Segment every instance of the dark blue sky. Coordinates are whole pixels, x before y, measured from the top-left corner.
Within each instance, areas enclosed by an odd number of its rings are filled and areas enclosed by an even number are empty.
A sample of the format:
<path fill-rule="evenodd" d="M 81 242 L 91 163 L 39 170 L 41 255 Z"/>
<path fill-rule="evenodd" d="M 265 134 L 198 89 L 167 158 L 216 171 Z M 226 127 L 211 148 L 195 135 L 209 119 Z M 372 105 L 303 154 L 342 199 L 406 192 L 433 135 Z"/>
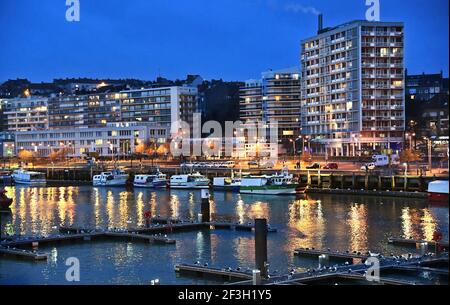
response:
<path fill-rule="evenodd" d="M 365 0 L 125 0 L 81 0 L 81 22 L 70 23 L 65 20 L 65 0 L 0 0 L 0 82 L 10 78 L 27 78 L 33 81 L 46 81 L 61 77 L 97 77 L 154 79 L 159 73 L 167 78 L 183 78 L 187 74 L 200 74 L 206 78 L 222 78 L 228 80 L 243 80 L 259 76 L 261 71 L 292 66 L 299 64 L 300 40 L 315 34 L 317 27 L 317 11 L 324 13 L 324 26 L 332 26 L 356 19 L 365 19 Z M 411 73 L 434 73 L 442 70 L 448 76 L 448 0 L 381 0 L 381 21 L 404 21 L 406 28 L 406 65 Z"/>

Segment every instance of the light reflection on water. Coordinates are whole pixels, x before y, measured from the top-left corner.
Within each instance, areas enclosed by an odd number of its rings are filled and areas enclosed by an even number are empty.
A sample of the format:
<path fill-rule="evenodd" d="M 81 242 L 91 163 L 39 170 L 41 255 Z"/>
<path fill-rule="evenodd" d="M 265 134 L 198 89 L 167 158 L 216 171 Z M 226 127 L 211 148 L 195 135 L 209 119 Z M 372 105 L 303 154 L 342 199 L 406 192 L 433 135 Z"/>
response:
<path fill-rule="evenodd" d="M 448 207 L 430 207 L 424 200 L 389 198 L 328 195 L 312 195 L 305 198 L 283 197 L 270 197 L 224 193 L 215 193 L 211 205 L 212 219 L 247 222 L 260 217 L 267 218 L 270 224 L 278 229 L 278 233 L 271 233 L 268 237 L 269 259 L 272 270 L 285 271 L 293 267 L 304 267 L 311 263 L 293 256 L 293 251 L 300 247 L 310 247 L 357 251 L 372 250 L 386 253 L 404 251 L 387 244 L 387 237 L 396 236 L 431 239 L 434 231 L 440 230 L 448 240 Z M 167 283 L 190 283 L 198 281 L 192 279 L 176 278 L 173 269 L 173 264 L 180 262 L 206 261 L 215 266 L 239 266 L 251 269 L 254 259 L 254 240 L 251 232 L 218 231 L 181 232 L 173 235 L 177 242 L 175 246 L 152 246 L 129 243 L 95 242 L 87 244 L 58 245 L 40 249 L 52 253 L 47 264 L 32 264 L 11 260 L 0 260 L 0 283 L 16 282 L 21 283 L 63 283 L 64 259 L 70 256 L 80 256 L 91 269 L 87 268 L 85 279 L 88 283 L 147 283 L 150 278 L 162 278 Z M 7 187 L 7 195 L 14 199 L 11 216 L 2 216 L 3 224 L 11 223 L 17 235 L 45 235 L 58 233 L 58 225 L 111 228 L 134 228 L 145 224 L 144 213 L 150 210 L 155 215 L 195 219 L 200 210 L 200 191 L 128 190 L 121 188 L 96 188 L 84 186 L 80 187 L 55 187 L 41 188 Z M 15 269 L 25 265 L 23 278 L 9 278 Z"/>

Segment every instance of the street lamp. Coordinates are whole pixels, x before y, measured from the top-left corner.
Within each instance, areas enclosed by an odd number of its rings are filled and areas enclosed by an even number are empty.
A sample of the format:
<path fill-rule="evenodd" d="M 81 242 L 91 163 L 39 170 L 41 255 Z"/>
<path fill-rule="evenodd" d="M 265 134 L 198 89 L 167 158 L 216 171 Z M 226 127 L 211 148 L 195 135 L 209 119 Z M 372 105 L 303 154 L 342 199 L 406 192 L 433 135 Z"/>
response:
<path fill-rule="evenodd" d="M 425 137 L 422 138 L 427 141 L 428 155 L 428 164 L 430 173 L 431 175 L 432 167 L 432 143 L 431 138 Z"/>

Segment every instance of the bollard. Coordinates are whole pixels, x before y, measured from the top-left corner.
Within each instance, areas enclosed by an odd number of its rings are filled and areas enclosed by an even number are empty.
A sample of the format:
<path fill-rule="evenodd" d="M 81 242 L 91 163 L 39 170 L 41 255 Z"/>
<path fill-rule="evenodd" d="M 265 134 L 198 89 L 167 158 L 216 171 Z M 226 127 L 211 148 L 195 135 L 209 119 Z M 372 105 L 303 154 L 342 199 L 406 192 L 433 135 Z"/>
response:
<path fill-rule="evenodd" d="M 210 222 L 210 206 L 209 197 L 210 199 L 209 191 L 206 189 L 202 189 L 201 192 L 201 206 L 202 222 Z"/>
<path fill-rule="evenodd" d="M 255 229 L 255 261 L 256 269 L 260 270 L 261 277 L 266 277 L 267 275 L 267 230 L 267 219 L 255 219 L 255 223 L 254 227 Z"/>
<path fill-rule="evenodd" d="M 198 219 L 197 217 L 199 223 L 203 222 L 202 221 L 202 217 L 203 217 L 201 213 L 199 213 L 198 215 Z"/>
<path fill-rule="evenodd" d="M 420 255 L 423 256 L 427 254 L 428 252 L 428 243 L 426 242 L 420 242 L 422 243 L 418 243 L 417 246 L 418 247 L 420 251 Z"/>
<path fill-rule="evenodd" d="M 252 271 L 253 286 L 254 285 L 261 285 L 261 274 L 260 270 L 256 270 L 256 269 Z"/>
<path fill-rule="evenodd" d="M 319 268 L 325 267 L 329 265 L 329 256 L 325 254 L 321 254 L 319 257 Z"/>

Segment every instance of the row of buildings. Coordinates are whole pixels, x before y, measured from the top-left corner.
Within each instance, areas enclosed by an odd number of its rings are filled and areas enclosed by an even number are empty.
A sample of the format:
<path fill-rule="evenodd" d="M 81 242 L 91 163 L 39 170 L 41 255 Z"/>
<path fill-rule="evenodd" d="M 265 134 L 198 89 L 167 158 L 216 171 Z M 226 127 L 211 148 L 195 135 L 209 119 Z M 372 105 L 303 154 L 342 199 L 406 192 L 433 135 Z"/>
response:
<path fill-rule="evenodd" d="M 323 28 L 320 16 L 317 35 L 301 41 L 301 51 L 297 66 L 263 72 L 260 78 L 243 82 L 204 81 L 199 75 L 189 75 L 186 81 L 170 81 L 162 78 L 141 88 L 129 89 L 136 81 L 127 84 L 127 89 L 119 90 L 120 83 L 112 82 L 112 90 L 101 90 L 110 84 L 69 80 L 53 82 L 69 94 L 50 92 L 44 97 L 10 98 L 0 100 L 0 130 L 15 134 L 15 150 L 33 150 L 39 156 L 47 156 L 56 149 L 67 149 L 74 157 L 94 152 L 106 156 L 132 153 L 140 142 L 166 143 L 183 130 L 170 130 L 175 121 L 181 120 L 191 123 L 194 112 L 201 112 L 203 121 L 214 119 L 222 123 L 239 119 L 245 123 L 261 122 L 264 127 L 275 120 L 278 125 L 278 152 L 285 153 L 307 149 L 313 153 L 328 156 L 357 156 L 374 152 L 387 153 L 398 151 L 407 146 L 405 131 L 419 135 L 421 130 L 434 130 L 441 135 L 448 134 L 448 113 L 439 109 L 441 104 L 448 105 L 448 80 L 441 75 L 408 75 L 404 65 L 404 24 L 399 22 L 379 22 L 355 21 L 331 28 Z M 11 152 L 11 142 L 8 147 L 2 150 Z M 13 91 L 9 85 L 7 94 Z"/>
<path fill-rule="evenodd" d="M 291 144 L 291 148 L 300 151 L 300 147 L 325 156 L 358 156 L 364 154 L 397 152 L 406 146 L 407 131 L 418 136 L 448 137 L 448 78 L 444 78 L 442 74 L 430 75 L 408 75 L 404 65 L 405 44 L 404 25 L 400 22 L 379 22 L 355 21 L 331 28 L 322 28 L 322 20 L 320 15 L 318 34 L 301 41 L 300 66 L 292 68 L 262 73 L 261 79 L 247 81 L 241 91 L 240 115 L 245 122 L 260 121 L 264 123 L 275 120 L 279 122 L 279 134 L 282 142 L 289 150 L 289 143 L 300 141 L 296 146 Z M 418 123 L 422 126 L 421 132 L 414 132 L 410 127 L 411 121 Z M 416 111 L 408 111 L 408 105 L 419 111 L 419 115 L 415 116 Z"/>

